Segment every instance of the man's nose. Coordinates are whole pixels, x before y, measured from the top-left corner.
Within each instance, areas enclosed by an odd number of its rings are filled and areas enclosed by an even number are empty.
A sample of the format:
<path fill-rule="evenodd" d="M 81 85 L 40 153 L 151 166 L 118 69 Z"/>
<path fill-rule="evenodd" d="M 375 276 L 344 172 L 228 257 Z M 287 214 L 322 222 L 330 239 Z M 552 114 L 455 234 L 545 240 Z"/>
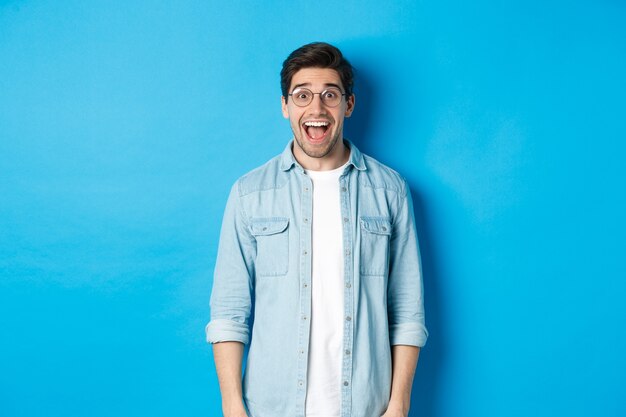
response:
<path fill-rule="evenodd" d="M 314 94 L 313 97 L 312 101 L 309 105 L 310 109 L 319 113 L 325 113 L 326 109 L 326 107 L 322 101 L 321 98 L 321 94 Z"/>

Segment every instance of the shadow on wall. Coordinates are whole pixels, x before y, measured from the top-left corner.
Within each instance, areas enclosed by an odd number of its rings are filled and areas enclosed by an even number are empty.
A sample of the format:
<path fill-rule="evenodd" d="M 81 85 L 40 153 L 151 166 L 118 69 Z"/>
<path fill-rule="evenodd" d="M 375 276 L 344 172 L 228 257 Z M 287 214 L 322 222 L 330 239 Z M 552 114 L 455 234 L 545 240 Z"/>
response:
<path fill-rule="evenodd" d="M 445 342 L 444 323 L 441 316 L 442 308 L 441 292 L 439 286 L 438 262 L 440 258 L 436 252 L 436 238 L 432 232 L 431 224 L 429 220 L 429 208 L 428 201 L 424 200 L 414 184 L 409 184 L 413 195 L 415 217 L 420 246 L 424 282 L 426 323 L 430 334 L 427 344 L 422 350 L 413 386 L 410 417 L 435 417 L 440 415 L 436 407 L 440 386 L 440 377 L 445 358 Z M 376 102 L 379 96 L 374 76 L 368 75 L 367 68 L 363 67 L 361 62 L 360 66 L 356 68 L 355 81 L 356 106 L 355 111 L 345 125 L 346 137 L 353 141 L 364 153 L 369 154 L 369 150 L 375 148 L 369 144 L 375 143 L 370 131 L 373 111 L 372 104 Z M 416 140 L 428 140 L 428 138 L 416 138 Z M 407 124 L 411 115 L 407 114 Z M 370 154 L 375 158 L 376 154 Z"/>

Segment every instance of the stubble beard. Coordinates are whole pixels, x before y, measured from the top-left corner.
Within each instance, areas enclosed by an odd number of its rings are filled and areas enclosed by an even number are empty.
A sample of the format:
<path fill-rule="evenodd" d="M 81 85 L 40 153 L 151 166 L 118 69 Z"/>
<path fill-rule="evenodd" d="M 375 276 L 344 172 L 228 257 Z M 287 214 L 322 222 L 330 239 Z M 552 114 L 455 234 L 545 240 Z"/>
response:
<path fill-rule="evenodd" d="M 294 138 L 301 150 L 308 156 L 312 158 L 322 158 L 328 155 L 335 147 L 341 135 L 341 129 L 339 129 L 331 139 L 328 143 L 326 147 L 320 148 L 310 148 L 306 140 L 299 135 L 298 136 L 294 130 Z M 303 133 L 306 134 L 306 132 Z"/>

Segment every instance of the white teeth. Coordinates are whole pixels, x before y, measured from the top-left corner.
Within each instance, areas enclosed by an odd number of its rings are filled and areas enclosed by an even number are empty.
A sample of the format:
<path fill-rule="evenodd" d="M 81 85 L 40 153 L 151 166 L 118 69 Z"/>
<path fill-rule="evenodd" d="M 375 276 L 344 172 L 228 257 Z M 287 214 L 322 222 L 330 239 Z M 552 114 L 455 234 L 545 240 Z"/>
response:
<path fill-rule="evenodd" d="M 303 123 L 307 126 L 318 127 L 324 126 L 328 126 L 329 123 L 327 122 L 318 122 L 311 121 Z"/>

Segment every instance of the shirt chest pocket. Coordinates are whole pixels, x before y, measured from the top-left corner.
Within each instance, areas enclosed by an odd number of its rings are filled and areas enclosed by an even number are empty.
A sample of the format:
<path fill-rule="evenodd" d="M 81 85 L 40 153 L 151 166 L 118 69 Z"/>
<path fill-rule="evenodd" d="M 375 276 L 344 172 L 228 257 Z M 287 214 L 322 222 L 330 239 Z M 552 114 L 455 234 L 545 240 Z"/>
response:
<path fill-rule="evenodd" d="M 389 256 L 389 242 L 391 234 L 391 223 L 389 219 L 385 217 L 360 217 L 360 224 L 361 233 L 360 242 L 360 271 L 361 275 L 369 275 L 386 276 L 388 272 Z"/>
<path fill-rule="evenodd" d="M 256 277 L 285 275 L 288 271 L 289 259 L 289 241 L 288 232 L 289 218 L 274 217 L 272 218 L 255 218 L 251 219 L 250 228 L 252 234 L 255 238 L 257 243 L 257 252 L 255 264 Z"/>

